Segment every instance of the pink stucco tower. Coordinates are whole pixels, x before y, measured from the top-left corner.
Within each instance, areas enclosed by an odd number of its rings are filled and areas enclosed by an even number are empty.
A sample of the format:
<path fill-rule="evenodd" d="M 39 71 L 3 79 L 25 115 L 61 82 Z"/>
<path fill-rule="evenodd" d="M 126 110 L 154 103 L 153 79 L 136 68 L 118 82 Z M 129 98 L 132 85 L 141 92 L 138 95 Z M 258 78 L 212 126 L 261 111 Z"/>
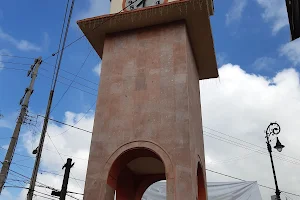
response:
<path fill-rule="evenodd" d="M 143 194 L 150 185 L 157 181 L 166 180 L 167 184 L 167 200 L 207 200 L 204 149 L 202 127 L 199 80 L 218 77 L 214 48 L 209 18 L 213 13 L 213 0 L 185 0 L 169 2 L 165 0 L 158 1 L 144 0 L 139 1 L 121 0 L 112 0 L 111 14 L 77 21 L 79 26 L 102 60 L 102 67 L 98 97 L 85 187 L 85 200 L 113 200 L 116 192 L 116 200 L 141 200 Z M 119 7 L 123 12 L 115 14 Z"/>

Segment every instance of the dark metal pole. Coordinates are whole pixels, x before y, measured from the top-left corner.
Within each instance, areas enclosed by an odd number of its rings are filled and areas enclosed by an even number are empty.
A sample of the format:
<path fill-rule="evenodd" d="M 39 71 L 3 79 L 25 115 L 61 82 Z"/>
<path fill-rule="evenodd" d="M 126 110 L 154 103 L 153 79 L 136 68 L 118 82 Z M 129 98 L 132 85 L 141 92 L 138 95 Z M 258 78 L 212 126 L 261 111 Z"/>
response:
<path fill-rule="evenodd" d="M 275 184 L 276 189 L 275 193 L 277 198 L 277 200 L 281 200 L 280 195 L 281 192 L 280 191 L 278 187 L 278 185 L 276 175 L 275 169 L 273 161 L 272 152 L 272 146 L 271 148 L 269 137 L 267 131 L 266 134 L 267 142 L 267 146 L 269 153 L 271 162 L 273 173 Z"/>
<path fill-rule="evenodd" d="M 62 188 L 60 194 L 60 200 L 65 200 L 67 192 L 67 187 L 69 179 L 70 171 L 70 169 L 74 166 L 74 162 L 72 165 L 72 160 L 73 159 L 69 158 L 67 159 L 67 163 L 62 167 L 65 168 L 65 172 L 63 181 Z"/>

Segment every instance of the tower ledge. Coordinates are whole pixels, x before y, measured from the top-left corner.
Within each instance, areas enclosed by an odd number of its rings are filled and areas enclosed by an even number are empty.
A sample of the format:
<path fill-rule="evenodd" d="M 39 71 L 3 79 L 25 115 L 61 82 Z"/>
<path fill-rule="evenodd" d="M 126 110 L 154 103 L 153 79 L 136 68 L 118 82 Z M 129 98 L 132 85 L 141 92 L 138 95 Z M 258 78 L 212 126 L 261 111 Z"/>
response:
<path fill-rule="evenodd" d="M 218 78 L 218 72 L 210 23 L 209 16 L 209 7 L 206 0 L 180 0 L 156 6 L 129 11 L 120 12 L 120 13 L 98 16 L 77 21 L 77 23 L 99 56 L 102 58 L 105 35 L 107 34 L 147 27 L 181 20 L 185 20 L 191 45 L 198 70 L 200 80 L 211 78 Z"/>

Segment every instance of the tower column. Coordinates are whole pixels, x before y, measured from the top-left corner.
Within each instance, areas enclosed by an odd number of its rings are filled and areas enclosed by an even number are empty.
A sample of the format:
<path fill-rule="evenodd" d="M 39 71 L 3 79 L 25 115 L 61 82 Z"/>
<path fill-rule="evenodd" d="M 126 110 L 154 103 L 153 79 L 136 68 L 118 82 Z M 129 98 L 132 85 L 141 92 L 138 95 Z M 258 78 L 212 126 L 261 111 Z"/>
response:
<path fill-rule="evenodd" d="M 106 24 L 100 23 L 112 15 L 83 20 L 78 23 L 97 52 L 102 59 L 102 66 L 98 97 L 85 188 L 85 200 L 113 200 L 115 192 L 117 200 L 140 200 L 147 187 L 156 181 L 166 179 L 167 200 L 174 200 L 191 199 L 206 200 L 205 167 L 200 98 L 199 80 L 218 76 L 210 29 L 207 0 L 185 0 L 169 3 L 165 0 L 165 5 L 154 6 L 148 9 L 137 9 L 133 11 L 127 11 L 116 16 Z M 197 176 L 199 169 L 196 163 L 200 163 L 200 170 L 204 176 Z"/>

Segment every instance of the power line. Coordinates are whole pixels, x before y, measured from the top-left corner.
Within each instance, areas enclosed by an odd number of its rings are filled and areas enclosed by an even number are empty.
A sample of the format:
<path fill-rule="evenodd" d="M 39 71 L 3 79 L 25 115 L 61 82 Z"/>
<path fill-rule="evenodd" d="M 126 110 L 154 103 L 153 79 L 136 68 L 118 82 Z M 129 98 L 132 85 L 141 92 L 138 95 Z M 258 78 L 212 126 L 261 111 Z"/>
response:
<path fill-rule="evenodd" d="M 247 146 L 243 144 L 239 143 L 235 141 L 230 140 L 226 138 L 223 138 L 221 137 L 208 132 L 205 133 L 211 134 L 212 135 L 203 134 L 206 136 L 211 137 L 218 140 L 234 145 L 251 151 L 255 151 L 260 154 L 263 155 L 269 155 L 264 151 L 255 149 L 252 147 Z M 273 156 L 280 160 L 288 162 L 294 164 L 299 165 L 300 163 L 286 159 L 286 158 L 276 155 Z M 202 131 L 204 132 L 206 131 Z"/>
<path fill-rule="evenodd" d="M 35 194 L 33 195 L 39 197 L 46 199 L 53 200 L 57 200 L 59 198 L 50 198 L 48 197 Z"/>
<path fill-rule="evenodd" d="M 30 190 L 28 189 L 30 188 L 22 186 L 18 186 L 11 184 L 13 185 L 6 185 L 3 187 L 12 188 L 17 188 Z M 55 200 L 60 198 L 57 198 L 51 195 L 38 191 L 34 190 L 35 193 L 38 193 L 46 196 L 48 200 L 48 197 L 52 197 L 52 199 L 54 198 Z M 35 187 L 39 187 L 46 188 L 52 190 L 57 190 L 51 187 L 39 186 L 38 185 Z M 84 195 L 81 193 L 73 192 L 69 191 L 66 192 L 68 193 L 73 194 Z M 75 199 L 79 200 L 79 199 L 68 194 L 66 195 L 68 196 Z M 35 194 L 34 194 L 34 196 L 40 196 Z M 42 197 L 41 195 L 40 197 Z"/>
<path fill-rule="evenodd" d="M 249 157 L 253 155 L 256 155 L 254 154 L 258 152 L 257 151 L 253 151 L 253 152 L 248 153 L 242 156 L 233 157 L 231 158 L 219 161 L 213 161 L 212 164 L 225 164 L 237 161 L 238 160 L 244 159 Z M 209 164 L 211 163 L 206 163 Z"/>
<path fill-rule="evenodd" d="M 207 169 L 205 170 L 216 174 L 217 174 L 228 177 L 234 179 L 242 181 L 246 181 L 246 180 L 232 176 L 218 172 L 217 172 L 213 170 Z M 282 193 L 284 193 L 300 197 L 300 195 L 298 194 L 293 193 L 289 192 L 288 192 L 281 190 Z M 268 189 L 275 190 L 274 188 L 260 184 L 257 184 L 261 187 L 268 188 Z"/>
<path fill-rule="evenodd" d="M 61 44 L 63 36 L 65 25 L 67 15 L 68 11 L 69 4 L 69 0 L 68 0 L 66 6 L 64 16 L 63 23 L 62 27 L 61 32 L 59 43 L 58 50 L 60 50 L 61 46 Z M 58 64 L 57 63 L 59 58 L 59 54 L 57 54 L 56 59 L 55 65 L 54 67 L 54 71 L 52 79 L 52 83 L 53 85 L 53 81 L 55 77 L 53 76 L 55 76 L 55 72 L 57 67 L 61 67 L 56 65 Z M 60 66 L 60 61 L 59 64 Z M 58 72 L 57 73 L 58 75 Z"/>
<path fill-rule="evenodd" d="M 10 139 L 12 137 L 2 137 L 4 138 L 0 138 L 0 140 Z"/>
<path fill-rule="evenodd" d="M 22 174 L 11 169 L 8 170 L 13 173 L 18 175 L 19 176 L 23 178 L 25 178 L 29 180 L 30 180 L 30 178 Z M 36 181 L 36 182 L 45 186 L 48 186 L 46 184 Z M 0 161 L 1 165 L 2 164 L 4 163 Z M 54 187 L 53 189 L 55 189 Z"/>
<path fill-rule="evenodd" d="M 4 67 L 0 67 L 0 69 L 14 70 L 19 71 L 26 71 L 26 72 L 29 70 L 18 68 Z"/>
<path fill-rule="evenodd" d="M 58 76 L 60 77 L 67 80 L 72 81 L 75 83 L 76 83 L 87 88 L 95 91 L 98 92 L 98 90 L 96 89 L 81 83 L 76 81 L 73 79 L 73 80 L 69 78 L 65 77 L 61 75 Z"/>
<path fill-rule="evenodd" d="M 79 88 L 74 86 L 70 86 L 70 87 L 78 90 L 91 95 L 96 96 L 98 95 L 92 93 Z M 64 85 L 69 86 L 69 85 L 59 80 L 57 80 L 57 82 Z M 41 73 L 38 74 L 40 75 L 47 78 L 52 79 L 52 78 L 45 75 Z"/>
<path fill-rule="evenodd" d="M 15 151 L 15 154 L 20 156 L 25 157 L 33 158 L 34 160 L 34 157 L 22 154 L 16 153 Z M 8 150 L 0 146 L 0 149 L 7 151 Z"/>
<path fill-rule="evenodd" d="M 85 129 L 77 127 L 76 126 L 65 123 L 51 118 L 48 119 L 52 121 L 53 121 L 57 123 L 58 123 L 71 127 L 85 132 L 92 133 L 92 131 L 89 131 Z M 36 115 L 44 118 L 46 117 L 41 115 L 40 115 Z"/>
<path fill-rule="evenodd" d="M 205 131 L 203 131 L 205 136 L 211 137 L 218 140 L 234 145 L 248 150 L 253 151 L 253 153 L 258 153 L 264 155 L 268 155 L 267 152 L 260 150 L 258 150 L 252 147 L 244 145 L 244 144 L 233 141 L 226 138 L 221 137 L 212 133 Z M 49 118 L 49 120 L 68 126 L 85 132 L 92 133 L 92 131 L 89 131 L 85 129 L 77 127 L 73 125 L 72 125 Z M 299 165 L 300 163 L 293 161 L 278 155 L 273 156 L 280 160 L 288 162 L 294 164 Z M 235 138 L 235 139 L 251 144 L 251 143 Z M 264 150 L 265 150 L 263 147 L 257 146 Z M 236 160 L 241 159 L 239 156 Z M 44 117 L 44 116 L 39 115 L 39 116 Z M 230 136 L 233 138 L 235 137 Z M 228 161 L 226 160 L 225 160 L 223 161 Z M 222 162 L 221 160 L 220 162 Z M 205 134 L 206 133 L 208 134 Z"/>
<path fill-rule="evenodd" d="M 52 140 L 49 134 L 46 132 L 46 133 L 50 140 L 52 144 L 55 148 L 60 157 L 63 162 L 64 162 L 64 161 L 61 155 L 56 146 Z M 83 189 L 80 185 L 76 179 L 74 179 L 77 184 L 81 189 L 82 191 Z M 73 179 L 73 174 L 71 173 L 72 176 L 71 176 Z"/>
<path fill-rule="evenodd" d="M 0 54 L 0 56 L 7 57 L 21 58 L 28 59 L 36 59 L 31 57 L 18 56 L 7 54 Z"/>
<path fill-rule="evenodd" d="M 55 104 L 50 113 L 53 112 L 58 105 L 61 101 L 70 88 L 72 84 L 78 75 L 85 64 L 90 55 L 92 51 L 92 49 L 91 49 L 86 57 L 84 61 L 80 67 L 77 73 L 71 82 L 68 86 L 68 87 L 62 95 L 56 104 Z"/>
<path fill-rule="evenodd" d="M 0 63 L 9 64 L 13 64 L 25 66 L 30 66 L 30 64 L 24 63 L 20 63 L 10 62 L 0 61 Z M 0 69 L 16 70 L 25 71 L 27 72 L 29 70 L 20 68 L 4 67 L 0 67 Z M 85 78 L 78 75 L 77 76 L 77 78 L 79 78 L 83 80 L 91 83 L 98 86 L 98 84 Z M 77 83 L 78 84 L 88 88 L 95 91 L 99 91 L 98 90 L 90 87 L 79 82 L 74 80 L 73 82 Z M 70 74 L 74 76 L 76 76 L 76 74 L 75 74 L 64 69 L 60 69 L 60 70 L 65 72 L 66 73 Z M 64 79 L 72 81 L 72 79 L 66 77 L 61 75 L 57 75 L 60 77 Z M 41 67 L 40 68 L 40 69 L 46 71 L 50 71 Z M 46 78 L 53 79 L 49 77 L 48 77 Z M 46 62 L 45 64 L 47 64 Z M 52 64 L 51 66 L 53 66 Z"/>
<path fill-rule="evenodd" d="M 52 172 L 45 171 L 39 170 L 41 172 L 51 174 L 58 176 L 64 177 L 63 176 L 62 174 L 59 174 Z M 84 182 L 86 181 L 81 179 L 70 177 L 70 179 L 77 180 L 83 182 Z"/>
<path fill-rule="evenodd" d="M 88 82 L 89 82 L 98 86 L 98 83 L 96 83 L 85 78 L 80 76 L 77 76 L 77 78 L 79 78 Z M 74 76 L 75 76 L 77 75 L 73 73 L 62 68 L 60 70 L 66 73 L 70 74 Z M 44 61 L 43 62 L 43 63 L 53 67 L 54 65 L 48 63 Z"/>
<path fill-rule="evenodd" d="M 32 169 L 34 168 L 26 165 L 19 164 L 15 162 L 11 162 L 11 164 L 21 167 L 28 168 L 28 169 Z M 39 170 L 40 173 L 43 174 L 41 173 L 46 173 L 55 175 L 59 176 L 63 176 L 64 175 L 57 174 L 57 173 L 44 170 Z M 61 155 L 71 157 L 74 159 L 79 159 L 87 161 L 87 159 L 80 158 L 71 156 L 70 155 L 62 154 L 61 152 Z M 72 179 L 82 181 L 84 182 L 84 180 L 76 178 L 70 177 Z M 46 150 L 51 151 L 51 150 L 45 148 Z M 22 170 L 24 169 L 19 168 Z M 3 147 L 2 149 L 4 149 Z M 30 158 L 32 158 L 31 156 Z"/>
<path fill-rule="evenodd" d="M 60 174 L 54 172 L 43 170 L 39 170 L 40 174 L 47 173 L 45 174 L 50 174 L 63 177 L 63 176 L 64 175 Z M 33 167 L 28 166 L 19 164 L 17 163 L 12 163 L 12 164 L 23 167 L 30 169 L 33 169 Z M 76 178 L 70 177 L 70 179 L 76 180 L 80 181 L 85 182 L 84 180 Z"/>
<path fill-rule="evenodd" d="M 75 122 L 72 126 L 74 126 L 80 122 L 85 116 L 86 118 L 86 116 L 89 112 L 95 105 L 97 101 L 95 101 L 92 105 L 84 114 L 79 120 Z M 61 135 L 69 131 L 71 128 L 68 129 L 61 133 L 59 134 Z"/>
<path fill-rule="evenodd" d="M 133 0 L 133 2 L 122 9 L 117 13 L 116 13 L 109 17 L 97 26 L 92 29 L 88 34 L 87 32 L 87 36 L 89 34 L 98 28 L 103 24 L 107 22 L 115 17 L 121 13 L 126 9 L 137 1 L 138 0 Z M 73 41 L 71 42 L 60 50 L 57 51 L 50 56 L 45 59 L 46 60 L 53 56 L 57 55 L 60 52 L 69 47 L 73 44 L 85 37 L 84 33 L 83 35 L 79 37 Z"/>
<path fill-rule="evenodd" d="M 38 193 L 44 195 L 48 197 L 51 197 L 53 199 L 58 199 L 60 198 L 56 198 L 48 194 L 34 190 L 35 193 Z M 28 189 L 29 189 L 29 188 L 28 187 Z"/>
<path fill-rule="evenodd" d="M 61 155 L 65 156 L 65 157 L 71 157 L 73 159 L 76 160 L 76 159 L 79 159 L 80 160 L 88 161 L 88 159 L 80 158 L 79 157 L 74 157 L 75 156 L 67 155 L 67 154 L 63 154 L 62 152 Z M 51 152 L 54 152 L 54 151 L 50 150 L 46 148 L 44 148 L 46 150 Z M 55 152 L 55 153 L 57 153 Z M 53 137 L 52 137 L 53 138 Z"/>
<path fill-rule="evenodd" d="M 219 133 L 223 135 L 225 135 L 232 138 L 243 142 L 249 144 L 253 146 L 255 146 L 264 150 L 267 148 L 265 148 L 260 146 L 249 142 L 238 138 L 234 137 L 230 135 L 214 129 L 204 126 L 202 127 L 204 127 L 215 132 Z M 290 156 L 286 155 L 282 153 L 279 154 L 278 152 L 274 152 L 277 154 L 282 155 L 289 158 L 299 161 L 300 161 L 300 159 Z"/>
<path fill-rule="evenodd" d="M 78 76 L 76 77 L 86 81 L 98 86 L 98 83 L 96 83 L 85 78 L 80 76 Z M 64 69 L 61 69 L 61 71 L 65 71 L 63 72 L 70 74 L 74 76 L 75 76 L 77 75 Z"/>
<path fill-rule="evenodd" d="M 25 63 L 19 63 L 7 61 L 0 61 L 0 63 L 7 64 L 11 64 L 22 65 L 26 65 L 31 66 L 31 64 Z"/>
<path fill-rule="evenodd" d="M 98 90 L 89 86 L 86 85 L 82 83 L 71 79 L 64 76 L 58 74 L 58 77 L 60 77 L 67 80 L 72 81 L 80 85 L 95 91 L 97 92 Z M 88 80 L 86 79 L 85 79 L 79 76 L 76 77 L 80 78 L 84 80 Z M 43 70 L 49 72 L 49 70 L 41 68 Z M 65 72 L 71 74 L 72 76 L 73 74 L 69 72 Z M 60 70 L 65 71 L 67 70 L 60 69 Z M 47 77 L 47 78 L 52 79 L 51 77 Z M 96 83 L 89 81 L 90 82 L 94 84 Z"/>

